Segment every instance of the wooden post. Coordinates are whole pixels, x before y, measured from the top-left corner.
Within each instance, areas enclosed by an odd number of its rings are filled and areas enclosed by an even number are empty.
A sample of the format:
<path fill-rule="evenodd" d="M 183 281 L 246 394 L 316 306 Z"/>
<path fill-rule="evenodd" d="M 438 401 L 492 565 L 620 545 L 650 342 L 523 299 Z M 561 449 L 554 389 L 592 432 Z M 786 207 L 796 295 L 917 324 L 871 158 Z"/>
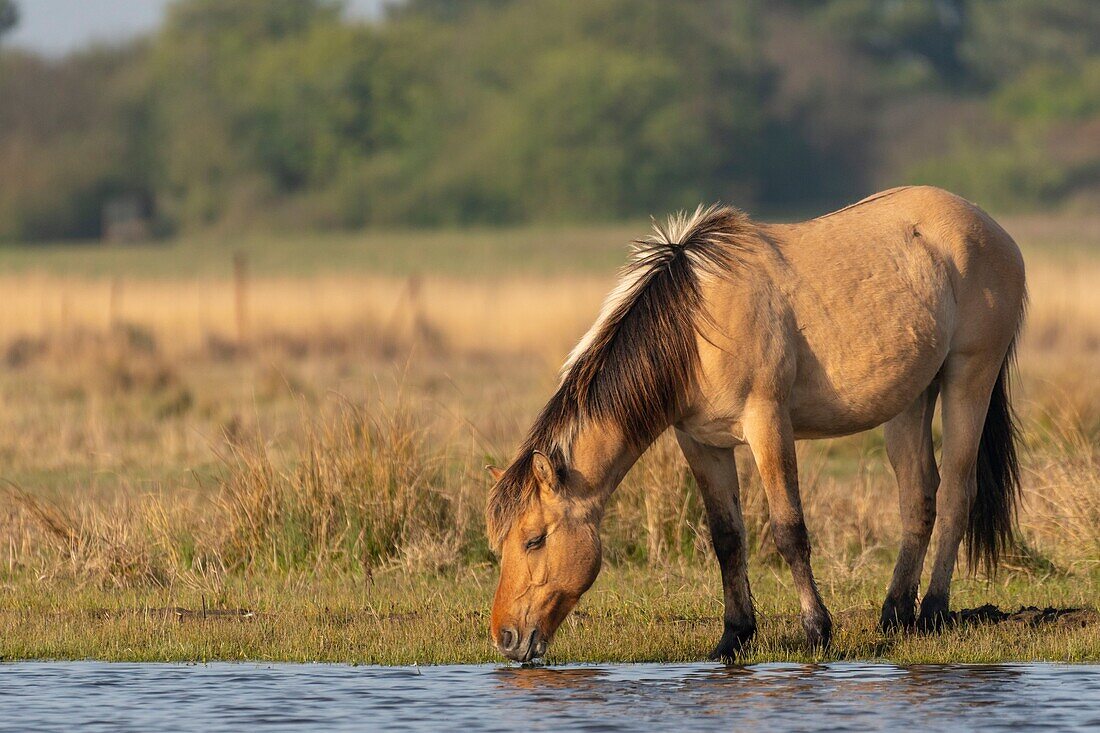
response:
<path fill-rule="evenodd" d="M 429 342 L 431 335 L 431 329 L 423 310 L 420 297 L 422 280 L 418 273 L 410 276 L 408 283 L 409 304 L 412 321 L 412 332 L 411 337 L 414 342 Z"/>
<path fill-rule="evenodd" d="M 247 258 L 243 252 L 237 251 L 233 256 L 234 279 L 234 301 L 238 344 L 242 345 L 246 343 L 248 335 L 247 328 Z"/>
<path fill-rule="evenodd" d="M 383 332 L 384 336 L 392 345 L 396 345 L 400 338 L 403 323 L 409 323 L 411 329 L 410 338 L 415 339 L 419 329 L 419 301 L 421 285 L 421 276 L 415 272 L 406 279 L 405 287 L 401 290 L 391 315 Z M 406 312 L 410 313 L 408 319 L 403 318 Z"/>
<path fill-rule="evenodd" d="M 109 331 L 114 331 L 119 323 L 119 313 L 122 287 L 121 278 L 116 276 L 112 279 L 110 283 L 108 307 L 108 316 L 107 323 Z"/>
<path fill-rule="evenodd" d="M 68 336 L 70 331 L 70 304 L 68 294 L 63 292 L 61 296 L 60 309 L 60 321 L 59 330 L 62 335 Z"/>

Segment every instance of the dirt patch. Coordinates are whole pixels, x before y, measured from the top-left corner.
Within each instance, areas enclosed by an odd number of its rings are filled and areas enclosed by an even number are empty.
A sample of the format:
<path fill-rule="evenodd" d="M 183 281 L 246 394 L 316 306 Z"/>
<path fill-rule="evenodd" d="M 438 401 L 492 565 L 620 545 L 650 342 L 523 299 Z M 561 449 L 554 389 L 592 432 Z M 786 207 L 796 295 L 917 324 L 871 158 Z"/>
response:
<path fill-rule="evenodd" d="M 951 612 L 950 623 L 961 625 L 998 624 L 1014 624 L 1035 627 L 1055 626 L 1061 628 L 1081 628 L 1100 623 L 1100 612 L 1091 608 L 1040 608 L 1033 606 L 1021 606 L 1017 611 L 1005 611 L 992 604 L 987 604 L 980 607 Z"/>

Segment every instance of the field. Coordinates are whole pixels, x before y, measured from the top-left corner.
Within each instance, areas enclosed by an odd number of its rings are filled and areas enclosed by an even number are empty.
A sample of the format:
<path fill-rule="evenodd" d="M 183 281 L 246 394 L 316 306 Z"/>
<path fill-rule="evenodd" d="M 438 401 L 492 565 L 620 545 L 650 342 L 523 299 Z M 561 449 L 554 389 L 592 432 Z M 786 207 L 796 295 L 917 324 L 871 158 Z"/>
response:
<path fill-rule="evenodd" d="M 505 463 L 552 386 L 562 357 L 591 322 L 631 239 L 646 231 L 642 224 L 586 228 L 234 238 L 211 236 L 168 244 L 105 247 L 70 245 L 0 249 L 0 523 L 0 658 L 286 659 L 397 663 L 493 660 L 486 629 L 495 571 L 484 537 L 485 463 Z M 1100 660 L 1100 305 L 1100 218 L 1005 218 L 1026 253 L 1032 297 L 1015 398 L 1024 427 L 1025 495 L 1019 541 L 996 579 L 960 574 L 952 605 L 1078 609 L 1068 613 L 984 614 L 939 636 L 882 636 L 874 626 L 899 539 L 896 491 L 878 432 L 800 446 L 803 489 L 817 575 L 839 629 L 831 657 L 903 661 Z M 606 569 L 551 648 L 552 660 L 685 660 L 703 656 L 720 633 L 721 593 L 698 498 L 682 460 L 666 435 L 644 458 L 617 492 L 603 528 Z M 741 469 L 761 637 L 747 660 L 814 658 L 800 640 L 795 593 L 771 540 L 762 493 L 746 454 Z"/>

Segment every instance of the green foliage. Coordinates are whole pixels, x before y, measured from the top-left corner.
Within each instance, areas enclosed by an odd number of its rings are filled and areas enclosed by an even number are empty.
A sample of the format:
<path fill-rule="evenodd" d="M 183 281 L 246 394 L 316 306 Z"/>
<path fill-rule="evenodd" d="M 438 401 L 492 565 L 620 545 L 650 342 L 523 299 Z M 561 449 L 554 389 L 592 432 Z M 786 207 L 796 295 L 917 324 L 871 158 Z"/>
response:
<path fill-rule="evenodd" d="M 380 211 L 375 219 L 435 224 L 541 218 L 564 219 L 615 218 L 653 210 L 653 206 L 684 205 L 740 184 L 751 191 L 756 176 L 745 150 L 761 127 L 763 70 L 756 61 L 745 13 L 705 29 L 700 20 L 664 3 L 605 1 L 563 8 L 555 2 L 515 3 L 496 13 L 474 13 L 462 37 L 437 24 L 401 29 L 422 34 L 438 33 L 439 53 L 453 63 L 414 70 L 421 88 L 449 91 L 413 111 L 412 128 L 425 131 L 389 158 L 407 185 L 390 193 L 379 188 Z M 641 42 L 653 27 L 663 32 Z M 532 16 L 548 19 L 537 26 L 531 23 Z"/>
<path fill-rule="evenodd" d="M 915 183 L 930 183 L 956 191 L 993 209 L 1009 210 L 1025 208 L 1034 208 L 1055 203 L 1066 191 L 1069 180 L 1068 170 L 1044 154 L 1034 140 L 1025 136 L 1008 144 L 988 145 L 969 135 L 960 135 L 952 146 L 948 155 L 927 160 L 909 170 L 908 179 Z"/>
<path fill-rule="evenodd" d="M 202 0 L 181 0 L 171 7 L 164 34 L 179 40 L 187 38 L 198 39 L 208 48 L 214 46 L 227 53 L 246 52 L 250 45 L 279 40 L 301 34 L 316 24 L 323 22 L 333 23 L 337 21 L 343 5 L 337 0 Z"/>
<path fill-rule="evenodd" d="M 1054 206 L 1096 186 L 1097 156 L 1080 152 L 1099 114 L 1100 5 L 1090 0 L 926 0 L 726 1 L 596 0 L 576 4 L 547 0 L 411 0 L 392 7 L 380 24 L 350 23 L 339 0 L 176 0 L 157 35 L 128 47 L 49 61 L 8 50 L 0 58 L 0 240 L 98 236 L 105 205 L 123 195 L 155 202 L 157 223 L 165 228 L 318 228 L 620 219 L 723 198 L 752 207 L 820 208 L 822 202 L 839 203 L 910 174 L 995 201 Z M 0 0 L 0 31 L 15 18 L 12 0 Z M 930 115 L 919 111 L 913 101 L 931 96 L 942 106 Z M 955 122 L 953 113 L 968 104 L 981 112 Z"/>
<path fill-rule="evenodd" d="M 299 118 L 310 112 L 332 118 L 342 102 L 340 89 L 317 88 L 318 68 L 352 45 L 341 41 L 334 50 L 323 37 L 304 50 L 318 52 L 306 59 L 302 46 L 317 34 L 339 29 L 339 6 L 322 0 L 231 0 L 187 0 L 173 5 L 167 24 L 151 50 L 151 112 L 162 149 L 158 162 L 163 206 L 167 215 L 183 224 L 208 224 L 232 214 L 236 208 L 255 206 L 279 191 L 280 183 L 291 190 L 304 174 L 300 139 L 315 132 L 312 123 Z M 298 129 L 286 129 L 288 120 Z M 331 124 L 344 124 L 338 116 Z"/>
<path fill-rule="evenodd" d="M 1016 81 L 1002 89 L 995 98 L 996 108 L 1005 116 L 1014 119 L 1038 122 L 1064 120 L 1086 120 L 1100 115 L 1100 57 L 1096 57 L 1073 69 L 1044 65 L 1035 67 L 1022 74 Z"/>
<path fill-rule="evenodd" d="M 949 187 L 994 207 L 1019 209 L 1053 205 L 1073 195 L 1075 190 L 1093 188 L 1100 179 L 1100 148 L 1095 143 L 1095 130 L 1100 122 L 1100 58 L 1094 58 L 1073 70 L 1043 64 L 1024 72 L 993 95 L 992 106 L 1007 134 L 988 138 L 985 131 L 959 132 L 947 155 L 924 162 L 911 172 L 916 179 Z"/>
<path fill-rule="evenodd" d="M 1100 3 L 1090 0 L 970 0 L 971 29 L 961 51 L 976 79 L 996 84 L 1011 80 L 1040 64 L 1071 70 L 1083 62 L 1100 54 Z"/>
<path fill-rule="evenodd" d="M 388 9 L 391 17 L 398 18 L 414 16 L 428 17 L 439 20 L 454 21 L 464 17 L 469 13 L 479 11 L 483 9 L 499 9 L 516 0 L 465 0 L 458 2 L 451 0 L 407 0 L 403 3 L 391 5 Z"/>
<path fill-rule="evenodd" d="M 905 2 L 887 2 L 883 0 L 834 0 L 824 4 L 822 11 L 826 22 L 833 31 L 876 57 L 895 63 L 926 66 L 946 80 L 958 80 L 964 73 L 958 47 L 966 31 L 965 19 L 966 7 L 964 0 L 909 0 Z"/>
<path fill-rule="evenodd" d="M 102 202 L 121 191 L 141 189 L 144 170 L 141 89 L 130 72 L 134 53 L 113 51 L 84 53 L 61 65 L 17 54 L 0 56 L 0 158 L 4 185 L 0 186 L 0 239 L 28 239 L 99 235 Z"/>

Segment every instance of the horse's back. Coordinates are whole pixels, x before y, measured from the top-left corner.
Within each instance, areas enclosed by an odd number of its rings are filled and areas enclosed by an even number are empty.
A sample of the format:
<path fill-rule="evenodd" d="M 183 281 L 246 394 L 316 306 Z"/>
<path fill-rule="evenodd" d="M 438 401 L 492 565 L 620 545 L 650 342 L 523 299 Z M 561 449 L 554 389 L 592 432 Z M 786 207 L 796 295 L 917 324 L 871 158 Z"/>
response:
<path fill-rule="evenodd" d="M 778 384 L 787 379 L 787 398 L 793 425 L 799 437 L 838 435 L 866 429 L 885 422 L 909 405 L 933 380 L 951 350 L 985 348 L 1004 350 L 1016 329 L 1023 292 L 1022 260 L 1014 241 L 981 209 L 950 193 L 929 186 L 888 190 L 837 212 L 797 224 L 760 226 L 772 254 L 763 267 L 769 299 L 779 299 L 785 323 L 772 326 L 787 333 L 788 364 L 776 365 Z"/>
<path fill-rule="evenodd" d="M 1009 234 L 980 207 L 950 192 L 930 186 L 912 186 L 888 190 L 833 213 L 789 228 L 794 235 L 785 246 L 789 256 L 805 260 L 807 273 L 817 269 L 815 254 L 836 243 L 839 258 L 855 268 L 869 270 L 879 267 L 897 268 L 897 284 L 910 287 L 923 303 L 930 293 L 925 290 L 931 279 L 948 287 L 955 311 L 951 332 L 953 351 L 978 347 L 991 336 L 999 336 L 1007 344 L 1017 328 L 1025 292 L 1023 256 Z M 851 283 L 857 292 L 866 289 Z"/>

